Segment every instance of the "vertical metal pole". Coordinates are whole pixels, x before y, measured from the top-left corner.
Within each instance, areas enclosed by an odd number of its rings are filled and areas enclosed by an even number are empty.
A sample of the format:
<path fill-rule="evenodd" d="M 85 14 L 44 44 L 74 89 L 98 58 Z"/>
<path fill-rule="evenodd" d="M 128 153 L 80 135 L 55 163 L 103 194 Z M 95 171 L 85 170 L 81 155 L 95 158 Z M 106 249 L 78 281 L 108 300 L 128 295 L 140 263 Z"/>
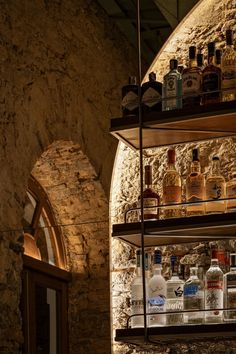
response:
<path fill-rule="evenodd" d="M 146 304 L 146 290 L 145 283 L 146 285 L 145 276 L 145 265 L 144 242 L 144 223 L 143 200 L 143 129 L 141 103 L 141 85 L 142 75 L 141 52 L 141 34 L 140 11 L 140 0 L 137 0 L 137 19 L 136 23 L 137 29 L 137 38 L 138 60 L 138 88 L 139 110 L 139 151 L 140 173 L 140 197 L 141 219 L 141 248 L 142 270 L 143 294 L 143 302 L 144 324 L 144 328 L 145 342 L 148 338 L 147 329 Z"/>

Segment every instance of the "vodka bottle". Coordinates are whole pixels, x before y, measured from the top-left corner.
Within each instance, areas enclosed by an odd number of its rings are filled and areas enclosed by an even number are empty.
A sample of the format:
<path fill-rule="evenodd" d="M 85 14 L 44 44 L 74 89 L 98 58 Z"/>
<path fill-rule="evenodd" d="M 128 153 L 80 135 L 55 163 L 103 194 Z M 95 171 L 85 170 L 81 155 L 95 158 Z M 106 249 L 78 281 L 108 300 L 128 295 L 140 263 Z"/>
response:
<path fill-rule="evenodd" d="M 231 253 L 230 256 L 230 271 L 224 275 L 224 308 L 230 308 L 233 310 L 225 311 L 224 312 L 224 320 L 229 322 L 230 321 L 236 321 L 236 253 Z"/>
<path fill-rule="evenodd" d="M 226 206 L 226 205 L 225 201 L 220 201 L 221 198 L 225 198 L 226 196 L 226 189 L 225 180 L 221 173 L 220 166 L 219 157 L 214 156 L 216 157 L 213 157 L 212 162 L 211 174 L 207 177 L 206 182 L 206 199 L 208 200 L 212 200 L 212 203 L 211 201 L 206 203 L 206 213 L 210 213 L 225 212 Z"/>
<path fill-rule="evenodd" d="M 159 250 L 155 250 L 154 255 L 153 275 L 150 280 L 148 284 L 148 301 L 149 325 L 150 327 L 157 326 L 161 326 L 165 325 L 166 321 L 166 315 L 161 313 L 166 312 L 166 282 L 164 278 L 161 273 L 162 269 L 161 262 L 161 253 Z"/>
<path fill-rule="evenodd" d="M 211 323 L 215 323 L 222 322 L 223 311 L 217 309 L 223 309 L 223 273 L 219 266 L 218 258 L 212 258 L 210 268 L 207 270 L 205 278 L 205 309 L 208 310 L 213 309 L 213 311 L 205 311 L 205 322 Z"/>
<path fill-rule="evenodd" d="M 175 59 L 171 59 L 170 62 L 170 71 L 164 76 L 163 85 L 163 102 L 162 109 L 163 111 L 177 109 L 182 108 L 182 77 L 179 71 L 178 70 L 178 61 Z"/>
<path fill-rule="evenodd" d="M 182 311 L 183 309 L 183 293 L 184 281 L 179 278 L 178 274 L 178 270 L 177 257 L 175 256 L 171 256 L 171 263 L 172 275 L 170 279 L 166 281 L 167 293 L 166 308 L 167 312 L 171 312 Z M 169 325 L 177 325 L 182 323 L 183 321 L 183 314 L 173 313 L 175 314 L 167 314 L 166 317 L 166 324 Z"/>
<path fill-rule="evenodd" d="M 184 310 L 195 310 L 197 311 L 186 313 L 185 316 L 185 320 L 187 323 L 198 324 L 203 322 L 204 316 L 204 312 L 200 311 L 204 309 L 204 285 L 202 281 L 198 278 L 198 268 L 196 267 L 191 267 L 190 270 L 190 276 L 189 278 L 184 285 Z"/>
<path fill-rule="evenodd" d="M 133 328 L 144 327 L 144 317 L 143 312 L 144 314 L 143 288 L 143 284 L 141 263 L 141 255 L 142 255 L 140 250 L 137 250 L 136 255 L 136 275 L 132 282 L 131 287 L 131 314 L 134 315 L 140 315 L 141 316 L 137 316 L 131 317 L 131 327 Z M 149 260 L 150 258 L 148 253 L 145 253 L 145 273 L 146 299 L 148 295 L 147 293 L 148 289 L 147 285 L 150 277 L 149 273 L 150 271 L 150 267 Z"/>

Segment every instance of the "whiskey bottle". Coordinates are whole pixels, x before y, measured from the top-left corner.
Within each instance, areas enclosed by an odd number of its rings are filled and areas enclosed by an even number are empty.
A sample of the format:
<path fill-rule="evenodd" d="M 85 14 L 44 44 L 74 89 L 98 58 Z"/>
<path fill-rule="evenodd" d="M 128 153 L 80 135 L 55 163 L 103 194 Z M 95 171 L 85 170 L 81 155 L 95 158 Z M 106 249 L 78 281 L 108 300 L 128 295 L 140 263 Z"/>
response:
<path fill-rule="evenodd" d="M 187 216 L 191 216 L 204 214 L 205 210 L 205 204 L 203 203 L 197 203 L 195 202 L 200 202 L 204 200 L 205 198 L 205 178 L 203 174 L 201 172 L 201 166 L 199 160 L 198 149 L 193 149 L 192 152 L 192 158 L 191 169 L 190 173 L 187 177 L 186 182 L 186 201 L 189 203 L 194 202 L 194 204 L 189 204 L 186 208 Z"/>
<path fill-rule="evenodd" d="M 231 253 L 230 256 L 230 271 L 224 275 L 224 308 L 229 309 L 233 309 L 228 311 L 224 311 L 224 320 L 227 321 L 236 321 L 236 253 Z"/>
<path fill-rule="evenodd" d="M 159 250 L 155 250 L 154 255 L 153 275 L 150 280 L 148 284 L 148 309 L 149 327 L 158 326 L 162 326 L 166 324 L 166 315 L 161 313 L 166 311 L 166 282 L 164 278 L 161 273 L 162 267 L 161 260 L 162 262 L 161 253 Z"/>
<path fill-rule="evenodd" d="M 233 46 L 233 31 L 229 29 L 226 32 L 226 47 L 223 53 L 222 58 L 222 96 L 223 94 L 222 100 L 224 101 L 228 101 L 235 100 L 236 98 L 236 53 Z"/>
<path fill-rule="evenodd" d="M 135 76 L 130 76 L 128 85 L 123 86 L 122 89 L 122 103 L 121 101 L 122 111 L 123 117 L 128 116 L 138 115 L 139 108 L 138 110 L 139 105 L 138 92 L 138 87 Z"/>
<path fill-rule="evenodd" d="M 166 282 L 167 291 L 166 308 L 167 312 L 172 312 L 183 311 L 183 293 L 184 281 L 179 278 L 178 274 L 178 270 L 177 257 L 175 256 L 171 256 L 171 271 L 172 275 L 170 279 Z M 181 313 L 176 313 L 172 314 L 167 314 L 166 319 L 166 324 L 169 325 L 177 325 L 182 323 L 183 321 L 183 314 Z"/>
<path fill-rule="evenodd" d="M 211 41 L 208 45 L 208 65 L 203 69 L 202 76 L 203 103 L 204 105 L 214 103 L 220 102 L 221 100 L 221 69 L 215 65 L 215 43 Z"/>
<path fill-rule="evenodd" d="M 226 197 L 229 198 L 235 198 L 235 199 L 227 200 L 226 204 L 227 208 L 227 212 L 231 212 L 236 211 L 236 171 L 236 167 L 233 167 L 231 171 L 231 178 L 226 184 Z"/>
<path fill-rule="evenodd" d="M 198 278 L 198 268 L 196 267 L 191 267 L 190 270 L 190 276 L 189 278 L 184 285 L 184 310 L 195 310 L 197 311 L 186 313 L 185 316 L 185 321 L 188 323 L 197 324 L 202 323 L 204 318 L 204 314 L 205 313 L 200 310 L 204 310 L 204 285 L 202 281 Z"/>
<path fill-rule="evenodd" d="M 181 216 L 181 205 L 168 205 L 171 204 L 177 204 L 181 203 L 182 199 L 182 187 L 181 178 L 179 173 L 176 169 L 175 164 L 175 149 L 168 149 L 168 161 L 167 170 L 164 176 L 163 181 L 163 199 L 164 211 L 163 209 L 164 218 L 179 217 Z"/>
<path fill-rule="evenodd" d="M 162 83 L 156 81 L 156 74 L 152 71 L 149 75 L 149 81 L 144 83 L 142 86 L 141 91 L 142 98 L 141 99 L 142 104 L 142 108 L 144 112 L 157 111 L 161 111 L 162 109 Z"/>
<path fill-rule="evenodd" d="M 205 278 L 205 309 L 208 310 L 212 309 L 212 311 L 205 311 L 205 322 L 210 323 L 215 323 L 222 322 L 223 317 L 222 319 L 223 311 L 218 309 L 223 309 L 223 273 L 219 266 L 218 259 L 212 258 L 210 268 L 207 270 Z"/>
<path fill-rule="evenodd" d="M 143 316 L 144 311 L 143 304 L 144 304 L 143 297 L 144 299 L 143 292 L 143 284 L 141 264 L 142 264 L 141 260 L 141 256 L 142 254 L 140 250 L 136 250 L 136 275 L 133 280 L 131 284 L 131 314 L 136 316 L 131 317 L 131 327 L 133 328 L 144 327 L 144 314 Z M 149 259 L 149 254 L 145 252 L 145 277 L 146 295 L 146 299 L 148 296 L 148 282 L 150 278 Z M 147 306 L 147 302 L 146 300 L 146 304 Z"/>
<path fill-rule="evenodd" d="M 164 111 L 169 110 L 178 109 L 182 108 L 182 77 L 179 71 L 178 70 L 178 61 L 175 59 L 171 59 L 170 62 L 170 71 L 164 76 L 163 85 L 163 90 L 162 99 L 163 97 L 162 106 L 162 110 Z"/>
<path fill-rule="evenodd" d="M 206 203 L 206 213 L 212 213 L 225 212 L 226 206 L 226 204 L 224 200 L 223 201 L 219 200 L 226 197 L 226 189 L 225 180 L 223 176 L 221 174 L 219 157 L 214 156 L 212 160 L 211 174 L 207 177 L 206 182 L 206 199 L 208 200 L 212 200 L 212 202 L 210 201 Z"/>
<path fill-rule="evenodd" d="M 189 66 L 183 70 L 182 77 L 183 102 L 183 107 L 186 107 L 199 106 L 201 101 L 201 97 L 200 92 L 201 94 L 202 74 L 202 70 L 197 66 L 196 53 L 196 47 L 194 46 L 190 46 L 189 49 Z"/>
<path fill-rule="evenodd" d="M 145 184 L 145 188 L 143 192 L 143 209 L 144 207 L 143 214 L 144 220 L 154 220 L 159 219 L 159 209 L 158 207 L 160 203 L 160 199 L 158 194 L 152 189 L 152 166 L 150 165 L 146 165 L 145 167 L 144 180 Z M 140 206 L 140 196 L 138 205 Z"/>

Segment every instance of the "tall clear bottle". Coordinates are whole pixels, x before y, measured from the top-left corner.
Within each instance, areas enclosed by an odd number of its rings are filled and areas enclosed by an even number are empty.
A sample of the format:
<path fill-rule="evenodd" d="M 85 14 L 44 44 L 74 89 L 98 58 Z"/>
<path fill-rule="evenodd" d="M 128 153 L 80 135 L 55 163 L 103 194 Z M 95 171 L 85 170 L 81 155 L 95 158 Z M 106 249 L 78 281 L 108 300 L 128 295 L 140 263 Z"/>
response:
<path fill-rule="evenodd" d="M 212 202 L 210 201 L 206 203 L 206 213 L 212 213 L 225 212 L 226 207 L 226 203 L 224 200 L 222 201 L 219 199 L 226 198 L 226 187 L 225 180 L 221 173 L 219 157 L 216 156 L 212 158 L 212 163 L 211 172 L 209 176 L 207 177 L 206 182 L 206 199 L 208 200 L 212 200 Z"/>
<path fill-rule="evenodd" d="M 178 274 L 178 270 L 177 257 L 175 256 L 171 256 L 171 273 L 172 273 L 171 277 L 166 283 L 167 289 L 167 293 L 166 308 L 167 312 L 174 312 L 183 311 L 183 293 L 184 281 L 179 278 Z M 169 325 L 180 325 L 183 321 L 183 314 L 181 313 L 175 313 L 173 314 L 167 314 L 166 317 L 166 324 Z"/>
<path fill-rule="evenodd" d="M 169 149 L 167 154 L 168 156 L 168 161 L 167 170 L 164 176 L 163 181 L 163 205 L 182 203 L 182 183 L 181 178 L 179 173 L 176 169 L 175 162 L 176 157 L 175 156 L 175 149 Z M 181 205 L 174 206 L 176 205 L 172 205 L 170 206 L 164 207 L 163 214 L 164 214 L 164 218 L 179 217 L 181 216 Z"/>
<path fill-rule="evenodd" d="M 212 309 L 212 311 L 205 311 L 205 322 L 210 323 L 217 323 L 222 322 L 223 316 L 223 311 L 218 309 L 223 309 L 223 273 L 219 266 L 219 262 L 217 258 L 212 258 L 210 268 L 207 270 L 205 278 L 205 309 L 208 310 Z"/>
<path fill-rule="evenodd" d="M 229 321 L 235 322 L 236 320 L 236 253 L 231 253 L 230 256 L 230 271 L 224 275 L 224 308 L 229 309 L 233 309 L 228 311 L 224 311 L 224 320 L 227 322 L 231 322 Z"/>
<path fill-rule="evenodd" d="M 190 276 L 189 278 L 184 285 L 184 310 L 196 310 L 185 314 L 185 319 L 186 323 L 197 324 L 202 323 L 204 319 L 204 312 L 200 310 L 204 310 L 204 284 L 198 277 L 198 267 L 191 267 L 190 270 Z"/>
<path fill-rule="evenodd" d="M 169 110 L 178 109 L 182 108 L 182 76 L 180 72 L 178 70 L 178 61 L 175 59 L 171 59 L 170 62 L 170 71 L 164 76 L 163 85 L 163 90 L 162 99 L 163 97 L 162 106 L 162 110 L 164 111 Z"/>
<path fill-rule="evenodd" d="M 228 101 L 235 100 L 236 98 L 236 53 L 234 49 L 233 42 L 233 32 L 230 28 L 226 32 L 226 47 L 223 53 L 222 58 L 222 96 L 223 94 L 222 100 L 224 101 Z"/>
<path fill-rule="evenodd" d="M 143 287 L 142 270 L 141 266 L 142 262 L 141 261 L 142 255 L 140 250 L 136 250 L 136 275 L 133 280 L 131 286 L 131 315 L 140 315 L 141 316 L 137 316 L 131 317 L 131 327 L 134 328 L 144 327 L 144 317 L 143 312 L 144 314 Z M 148 284 L 150 277 L 150 268 L 149 270 L 150 262 L 150 258 L 148 253 L 145 253 L 145 277 L 146 295 L 146 299 L 148 298 Z M 146 305 L 147 305 L 147 301 L 146 300 Z"/>
<path fill-rule="evenodd" d="M 205 210 L 205 204 L 200 202 L 206 198 L 205 197 L 205 178 L 203 174 L 201 172 L 201 167 L 199 159 L 199 154 L 198 149 L 193 149 L 192 152 L 192 158 L 191 169 L 190 173 L 187 177 L 186 182 L 186 201 L 192 203 L 190 202 L 194 202 L 197 204 L 187 205 L 186 207 L 186 211 L 188 216 L 191 216 L 204 214 Z"/>
<path fill-rule="evenodd" d="M 153 275 L 150 280 L 148 284 L 148 313 L 151 313 L 148 316 L 148 321 L 149 327 L 162 326 L 166 324 L 166 315 L 162 313 L 166 311 L 166 297 L 167 293 L 166 286 L 166 282 L 162 274 L 162 265 L 161 263 L 162 259 L 160 250 L 155 250 L 154 254 Z"/>

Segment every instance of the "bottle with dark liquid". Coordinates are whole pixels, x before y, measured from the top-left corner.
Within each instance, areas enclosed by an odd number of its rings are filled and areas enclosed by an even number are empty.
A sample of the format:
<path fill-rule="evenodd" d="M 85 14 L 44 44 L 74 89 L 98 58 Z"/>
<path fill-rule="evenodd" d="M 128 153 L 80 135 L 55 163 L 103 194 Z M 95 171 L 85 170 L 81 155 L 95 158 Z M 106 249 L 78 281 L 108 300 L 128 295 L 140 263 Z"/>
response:
<path fill-rule="evenodd" d="M 123 86 L 122 89 L 122 103 L 121 101 L 122 111 L 123 117 L 127 116 L 131 116 L 138 115 L 139 111 L 138 89 L 137 81 L 135 76 L 130 76 L 128 85 Z"/>
<path fill-rule="evenodd" d="M 221 101 L 221 69 L 215 65 L 215 43 L 211 41 L 208 45 L 208 64 L 204 69 L 202 73 L 202 78 L 203 100 L 203 105 L 217 103 Z"/>
<path fill-rule="evenodd" d="M 141 92 L 142 98 L 141 97 L 142 107 L 144 112 L 157 111 L 161 111 L 162 109 L 162 83 L 156 81 L 156 74 L 152 71 L 149 75 L 149 81 L 144 83 L 142 86 Z"/>

